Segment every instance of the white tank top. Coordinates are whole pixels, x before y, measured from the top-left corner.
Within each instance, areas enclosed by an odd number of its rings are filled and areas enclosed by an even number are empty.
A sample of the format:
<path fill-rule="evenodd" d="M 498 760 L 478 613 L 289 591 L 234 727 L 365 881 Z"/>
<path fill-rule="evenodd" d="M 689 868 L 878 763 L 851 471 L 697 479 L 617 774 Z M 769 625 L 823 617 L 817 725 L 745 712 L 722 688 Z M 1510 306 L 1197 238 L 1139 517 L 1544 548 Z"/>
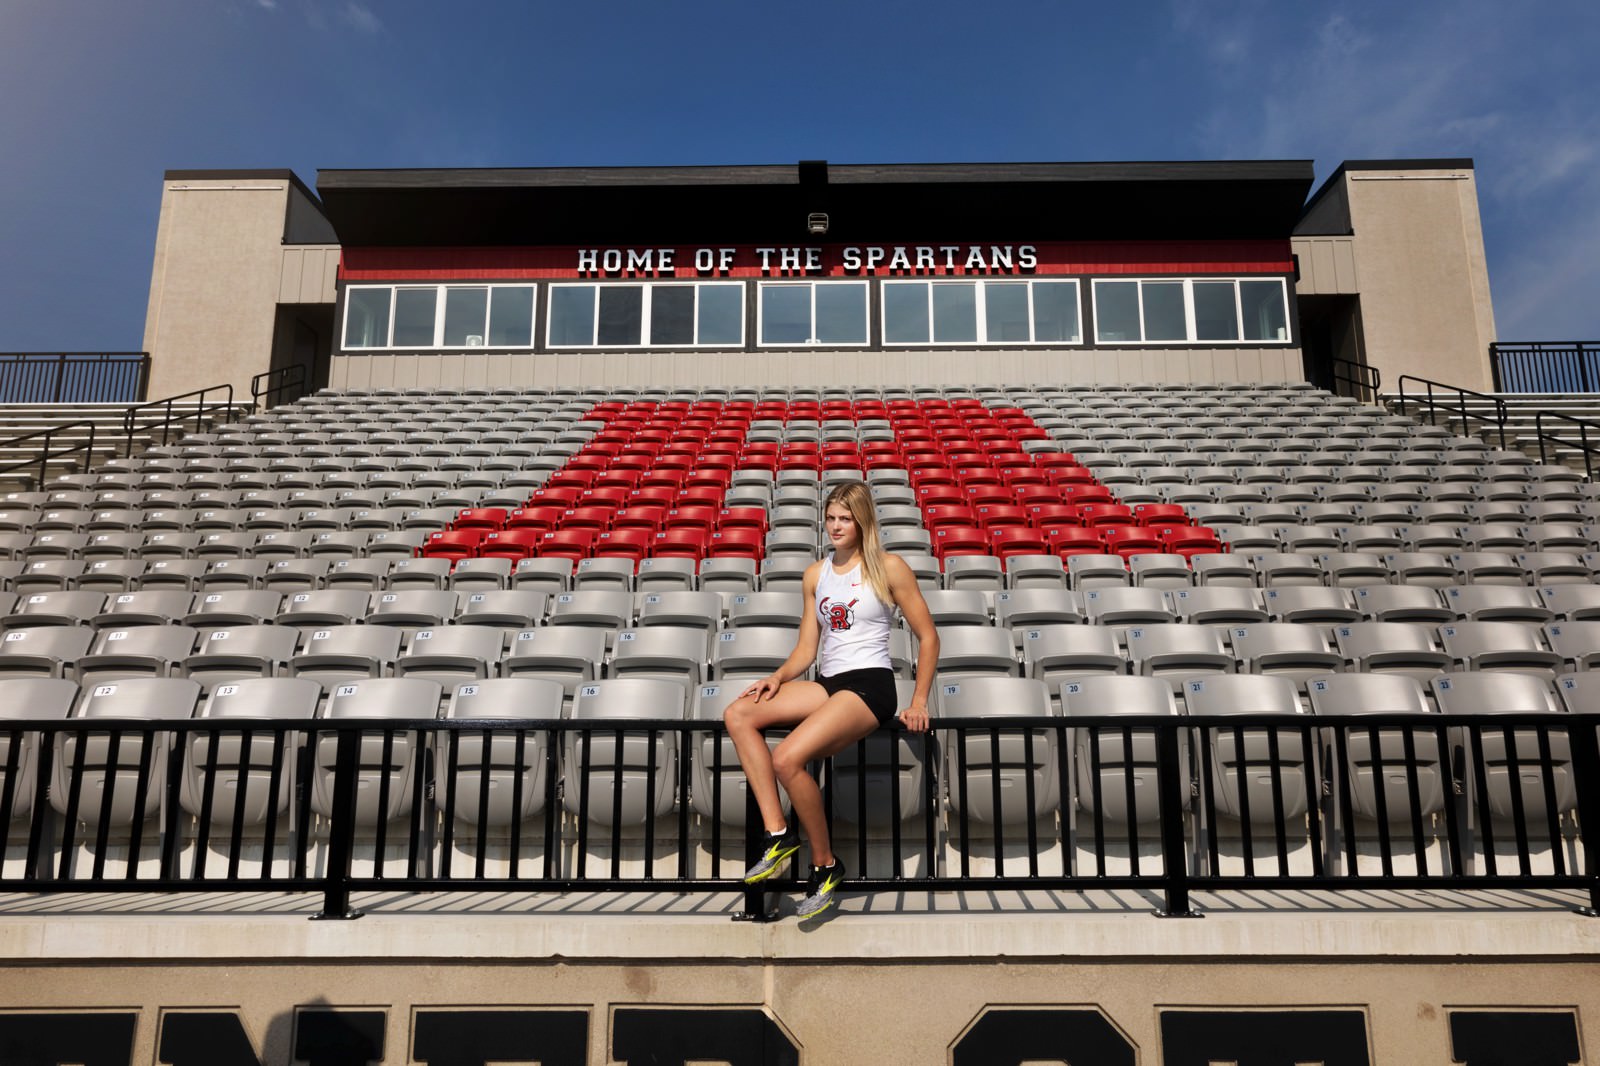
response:
<path fill-rule="evenodd" d="M 844 574 L 835 573 L 831 556 L 824 561 L 816 588 L 816 609 L 821 629 L 819 671 L 822 676 L 831 677 L 849 671 L 868 668 L 891 668 L 889 637 L 892 608 L 881 601 L 865 578 L 860 563 Z"/>

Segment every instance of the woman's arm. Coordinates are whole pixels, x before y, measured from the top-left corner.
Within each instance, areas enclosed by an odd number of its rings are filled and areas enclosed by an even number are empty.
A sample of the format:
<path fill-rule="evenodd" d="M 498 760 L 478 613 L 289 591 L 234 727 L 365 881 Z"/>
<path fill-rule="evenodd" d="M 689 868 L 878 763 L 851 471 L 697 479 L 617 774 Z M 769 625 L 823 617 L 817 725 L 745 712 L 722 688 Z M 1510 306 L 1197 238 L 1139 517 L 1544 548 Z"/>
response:
<path fill-rule="evenodd" d="M 909 706 L 900 713 L 901 719 L 912 732 L 923 732 L 929 726 L 928 701 L 936 670 L 940 647 L 938 634 L 913 570 L 898 555 L 890 554 L 886 557 L 890 590 L 905 620 L 918 642 L 915 688 Z"/>
<path fill-rule="evenodd" d="M 804 573 L 802 583 L 802 606 L 795 648 L 783 664 L 774 672 L 754 683 L 743 695 L 753 696 L 758 701 L 775 693 L 782 684 L 804 674 L 816 657 L 820 638 L 820 629 L 814 608 L 816 586 L 820 578 L 820 569 L 824 562 L 818 561 L 808 567 Z"/>

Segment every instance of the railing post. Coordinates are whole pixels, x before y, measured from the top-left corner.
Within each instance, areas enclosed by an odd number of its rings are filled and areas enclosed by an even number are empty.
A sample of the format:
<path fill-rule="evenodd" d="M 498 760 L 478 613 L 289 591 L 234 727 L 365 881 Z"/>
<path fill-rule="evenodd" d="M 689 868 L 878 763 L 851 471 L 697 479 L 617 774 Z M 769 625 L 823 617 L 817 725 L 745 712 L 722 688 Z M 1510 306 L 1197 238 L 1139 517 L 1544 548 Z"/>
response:
<path fill-rule="evenodd" d="M 1489 351 L 1493 392 L 1505 392 L 1501 360 L 1501 354 L 1498 343 L 1490 342 Z"/>
<path fill-rule="evenodd" d="M 1157 727 L 1157 761 L 1165 894 L 1165 905 L 1154 913 L 1161 917 L 1201 917 L 1190 907 L 1186 844 L 1183 814 L 1185 798 L 1182 794 L 1180 777 L 1181 757 L 1177 723 L 1162 721 Z"/>
<path fill-rule="evenodd" d="M 327 867 L 324 876 L 324 898 L 322 910 L 312 920 L 336 919 L 345 920 L 361 917 L 361 912 L 351 909 L 349 881 L 352 858 L 361 733 L 353 728 L 337 732 L 333 811 L 329 826 Z M 319 741 L 315 735 L 312 740 L 313 746 Z"/>
<path fill-rule="evenodd" d="M 778 920 L 779 912 L 775 906 L 769 909 L 767 905 L 767 891 L 762 884 L 743 886 L 743 909 L 734 916 L 734 921 L 748 921 L 762 923 Z M 761 855 L 761 837 L 764 826 L 759 806 L 752 791 L 746 788 L 745 835 L 745 859 L 747 867 L 754 864 Z M 797 818 L 792 811 L 789 817 Z"/>
<path fill-rule="evenodd" d="M 1575 724 L 1568 727 L 1574 758 L 1574 780 L 1576 784 L 1579 823 L 1583 830 L 1584 856 L 1584 872 L 1588 885 L 1589 905 L 1577 910 L 1588 917 L 1600 917 L 1600 831 L 1594 827 L 1600 826 L 1600 723 L 1591 716 L 1580 716 Z"/>

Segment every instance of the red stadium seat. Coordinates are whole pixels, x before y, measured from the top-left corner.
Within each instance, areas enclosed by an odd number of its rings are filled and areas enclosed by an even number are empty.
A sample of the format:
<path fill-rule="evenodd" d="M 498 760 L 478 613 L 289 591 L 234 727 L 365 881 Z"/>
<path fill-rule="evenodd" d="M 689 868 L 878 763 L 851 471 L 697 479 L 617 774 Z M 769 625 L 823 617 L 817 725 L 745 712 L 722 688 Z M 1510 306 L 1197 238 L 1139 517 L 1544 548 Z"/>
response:
<path fill-rule="evenodd" d="M 537 554 L 541 557 L 557 557 L 575 559 L 581 559 L 589 556 L 594 542 L 598 536 L 598 530 L 586 528 L 577 529 L 561 529 L 544 534 L 538 544 Z"/>
<path fill-rule="evenodd" d="M 1134 506 L 1133 511 L 1136 520 L 1141 526 L 1174 525 L 1187 524 L 1187 515 L 1181 505 L 1162 503 L 1142 503 Z"/>
<path fill-rule="evenodd" d="M 505 527 L 508 515 L 507 509 L 499 507 L 489 508 L 468 508 L 461 510 L 449 527 L 456 530 L 475 529 L 497 530 Z"/>
<path fill-rule="evenodd" d="M 439 531 L 430 534 L 421 547 L 417 549 L 417 555 L 428 558 L 447 558 L 453 561 L 474 557 L 478 554 L 479 545 L 491 531 L 483 528 Z"/>
<path fill-rule="evenodd" d="M 1164 551 L 1163 542 L 1154 530 L 1134 525 L 1108 526 L 1103 531 L 1103 540 L 1106 552 L 1116 554 L 1126 559 L 1135 554 L 1158 553 Z"/>
<path fill-rule="evenodd" d="M 1077 554 L 1104 554 L 1103 542 L 1099 531 L 1078 525 L 1049 525 L 1041 528 L 1051 553 L 1065 557 Z"/>
<path fill-rule="evenodd" d="M 653 545 L 654 533 L 642 528 L 612 529 L 603 533 L 594 541 L 591 553 L 593 557 L 626 557 L 632 559 L 636 564 L 648 555 Z"/>
<path fill-rule="evenodd" d="M 1160 537 L 1163 551 L 1191 558 L 1195 555 L 1220 553 L 1226 550 L 1212 529 L 1202 526 L 1180 525 L 1176 526 L 1155 526 L 1150 529 Z"/>
<path fill-rule="evenodd" d="M 932 553 L 941 559 L 954 555 L 985 555 L 990 553 L 990 542 L 980 527 L 973 525 L 946 525 L 932 531 Z"/>
<path fill-rule="evenodd" d="M 973 509 L 964 502 L 931 504 L 923 506 L 923 524 L 931 533 L 944 525 L 977 525 L 977 516 Z"/>
<path fill-rule="evenodd" d="M 1042 532 L 1023 525 L 1013 525 L 994 528 L 989 531 L 991 553 L 1003 560 L 1015 555 L 1024 554 L 1047 554 L 1049 550 L 1048 542 Z"/>
<path fill-rule="evenodd" d="M 707 547 L 707 555 L 712 558 L 729 557 L 740 557 L 759 561 L 765 554 L 765 534 L 761 529 L 753 527 L 732 527 L 719 530 L 711 535 Z"/>
<path fill-rule="evenodd" d="M 537 554 L 537 549 L 543 537 L 549 530 L 531 528 L 509 528 L 503 531 L 489 534 L 480 545 L 478 553 L 483 558 L 501 558 L 520 559 L 530 557 Z"/>
<path fill-rule="evenodd" d="M 1003 526 L 1029 526 L 1029 516 L 1027 510 L 1019 505 L 1011 503 L 984 503 L 973 508 L 978 524 L 988 532 Z"/>
<path fill-rule="evenodd" d="M 657 557 L 684 557 L 700 559 L 705 557 L 709 535 L 707 531 L 694 527 L 679 527 L 663 530 L 656 534 L 651 545 L 651 555 Z"/>

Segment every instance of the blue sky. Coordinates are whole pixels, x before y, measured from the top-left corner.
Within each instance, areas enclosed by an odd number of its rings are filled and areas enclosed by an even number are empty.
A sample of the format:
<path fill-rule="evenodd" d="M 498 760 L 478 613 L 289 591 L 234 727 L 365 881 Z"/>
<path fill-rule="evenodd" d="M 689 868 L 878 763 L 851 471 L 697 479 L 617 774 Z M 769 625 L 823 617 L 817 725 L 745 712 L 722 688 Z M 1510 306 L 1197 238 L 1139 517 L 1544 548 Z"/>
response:
<path fill-rule="evenodd" d="M 1600 340 L 1600 5 L 1562 0 L 1509 4 L 1472 0 L 1331 4 L 1230 0 L 1095 4 L 1064 0 L 1022 2 L 678 3 L 421 2 L 417 0 L 0 0 L 0 350 L 130 350 L 140 348 L 163 170 L 200 168 L 292 168 L 311 185 L 319 168 L 790 163 L 807 157 L 849 162 L 1314 158 L 1318 183 L 1345 158 L 1474 157 L 1499 337 L 1508 340 Z"/>

